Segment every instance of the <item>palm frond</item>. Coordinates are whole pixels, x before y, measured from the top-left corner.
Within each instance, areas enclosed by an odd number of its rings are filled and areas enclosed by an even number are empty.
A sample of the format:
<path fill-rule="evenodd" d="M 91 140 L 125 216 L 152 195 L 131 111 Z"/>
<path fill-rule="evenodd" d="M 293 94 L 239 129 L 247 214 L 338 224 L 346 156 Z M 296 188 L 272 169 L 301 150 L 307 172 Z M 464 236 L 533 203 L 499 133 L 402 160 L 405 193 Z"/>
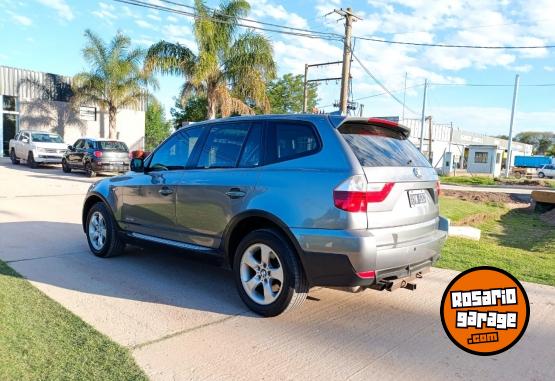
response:
<path fill-rule="evenodd" d="M 144 68 L 147 73 L 154 73 L 156 72 L 165 75 L 171 75 L 188 76 L 193 72 L 197 59 L 194 53 L 186 47 L 177 43 L 171 43 L 163 40 L 149 47 L 147 52 L 145 61 Z"/>

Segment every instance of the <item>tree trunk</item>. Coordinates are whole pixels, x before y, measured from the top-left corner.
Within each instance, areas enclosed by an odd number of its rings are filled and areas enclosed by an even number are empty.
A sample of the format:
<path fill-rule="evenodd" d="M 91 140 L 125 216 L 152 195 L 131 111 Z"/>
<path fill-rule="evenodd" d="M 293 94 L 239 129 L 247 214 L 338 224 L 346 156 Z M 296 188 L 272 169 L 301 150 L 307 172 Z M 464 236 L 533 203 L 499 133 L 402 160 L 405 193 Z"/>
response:
<path fill-rule="evenodd" d="M 207 118 L 211 120 L 216 118 L 216 109 L 217 103 L 215 97 L 208 96 L 207 99 Z"/>
<path fill-rule="evenodd" d="M 110 105 L 109 110 L 109 139 L 117 139 L 117 132 L 116 119 L 117 111 L 116 107 Z"/>

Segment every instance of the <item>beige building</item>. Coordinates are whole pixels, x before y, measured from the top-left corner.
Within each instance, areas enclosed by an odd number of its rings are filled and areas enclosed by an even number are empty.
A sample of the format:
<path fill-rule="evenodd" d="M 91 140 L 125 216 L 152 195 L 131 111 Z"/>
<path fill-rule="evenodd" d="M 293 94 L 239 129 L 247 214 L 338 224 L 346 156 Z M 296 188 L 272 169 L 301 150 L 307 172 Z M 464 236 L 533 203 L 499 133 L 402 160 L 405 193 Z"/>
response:
<path fill-rule="evenodd" d="M 44 130 L 55 132 L 61 135 L 66 143 L 71 144 L 81 136 L 100 137 L 108 137 L 108 115 L 95 106 L 82 106 L 76 109 L 72 109 L 69 102 L 72 94 L 71 89 L 71 78 L 64 76 L 9 67 L 0 66 L 0 141 L 1 145 L 0 156 L 9 156 L 7 151 L 9 141 L 18 131 L 23 129 Z M 137 110 L 124 109 L 119 111 L 117 115 L 118 138 L 126 143 L 131 150 L 144 148 L 145 120 L 144 107 Z"/>

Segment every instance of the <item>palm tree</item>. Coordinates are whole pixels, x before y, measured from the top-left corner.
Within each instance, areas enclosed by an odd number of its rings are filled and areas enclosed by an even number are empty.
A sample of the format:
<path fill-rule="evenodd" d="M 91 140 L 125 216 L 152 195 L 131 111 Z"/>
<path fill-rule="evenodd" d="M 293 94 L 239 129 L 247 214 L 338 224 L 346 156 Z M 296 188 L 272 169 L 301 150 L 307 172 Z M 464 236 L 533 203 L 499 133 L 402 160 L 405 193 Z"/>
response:
<path fill-rule="evenodd" d="M 247 103 L 268 112 L 270 107 L 266 93 L 266 83 L 275 77 L 276 70 L 271 43 L 263 36 L 250 30 L 241 34 L 237 33 L 239 19 L 247 15 L 251 7 L 246 0 L 227 0 L 216 10 L 209 9 L 202 0 L 195 0 L 196 16 L 193 29 L 198 49 L 196 54 L 186 47 L 177 43 L 160 41 L 149 48 L 145 62 L 145 71 L 184 76 L 186 80 L 182 87 L 180 97 L 181 103 L 185 104 L 190 96 L 198 96 L 207 98 L 206 118 L 213 119 L 219 113 L 225 117 L 233 113 L 252 114 L 253 110 Z"/>
<path fill-rule="evenodd" d="M 99 37 L 88 29 L 84 32 L 88 42 L 83 50 L 83 57 L 90 67 L 90 71 L 77 74 L 73 79 L 73 87 L 74 95 L 71 100 L 75 104 L 95 104 L 103 111 L 108 113 L 109 127 L 109 139 L 117 138 L 116 116 L 120 109 L 138 107 L 146 98 L 148 84 L 157 87 L 157 83 L 152 77 L 142 70 L 141 64 L 145 54 L 144 50 L 131 48 L 131 41 L 129 37 L 118 32 L 114 38 L 107 44 Z"/>

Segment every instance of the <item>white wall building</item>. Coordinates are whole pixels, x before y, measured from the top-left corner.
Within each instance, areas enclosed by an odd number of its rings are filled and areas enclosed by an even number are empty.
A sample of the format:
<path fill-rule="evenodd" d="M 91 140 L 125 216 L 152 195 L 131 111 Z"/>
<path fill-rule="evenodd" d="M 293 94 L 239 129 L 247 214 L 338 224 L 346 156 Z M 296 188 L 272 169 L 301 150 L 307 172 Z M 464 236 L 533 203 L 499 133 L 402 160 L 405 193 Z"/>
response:
<path fill-rule="evenodd" d="M 64 76 L 9 67 L 0 65 L 0 156 L 8 156 L 8 147 L 9 141 L 19 130 L 28 129 L 55 132 L 61 135 L 66 143 L 72 144 L 81 136 L 99 137 L 108 137 L 108 115 L 96 106 L 83 106 L 76 110 L 72 109 L 69 102 L 71 95 L 71 78 Z M 145 123 L 145 116 L 144 107 L 134 110 L 125 109 L 118 112 L 116 119 L 119 139 L 125 142 L 131 150 L 140 149 L 144 147 Z"/>

